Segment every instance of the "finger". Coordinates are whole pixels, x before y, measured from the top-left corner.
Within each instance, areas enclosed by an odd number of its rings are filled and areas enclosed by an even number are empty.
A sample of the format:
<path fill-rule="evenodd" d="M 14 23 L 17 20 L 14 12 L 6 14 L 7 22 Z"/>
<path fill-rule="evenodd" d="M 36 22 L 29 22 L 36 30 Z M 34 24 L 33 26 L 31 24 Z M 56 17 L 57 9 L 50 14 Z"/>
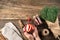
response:
<path fill-rule="evenodd" d="M 35 28 L 35 29 L 33 33 L 38 33 L 38 31 L 36 27 Z"/>
<path fill-rule="evenodd" d="M 24 32 L 24 34 L 27 38 L 31 35 L 26 32 Z"/>
<path fill-rule="evenodd" d="M 34 40 L 34 37 L 30 34 L 26 32 L 24 32 L 24 35 L 30 40 Z"/>
<path fill-rule="evenodd" d="M 38 35 L 38 31 L 36 27 L 35 28 L 35 29 L 33 33 L 33 36 L 36 38 Z"/>

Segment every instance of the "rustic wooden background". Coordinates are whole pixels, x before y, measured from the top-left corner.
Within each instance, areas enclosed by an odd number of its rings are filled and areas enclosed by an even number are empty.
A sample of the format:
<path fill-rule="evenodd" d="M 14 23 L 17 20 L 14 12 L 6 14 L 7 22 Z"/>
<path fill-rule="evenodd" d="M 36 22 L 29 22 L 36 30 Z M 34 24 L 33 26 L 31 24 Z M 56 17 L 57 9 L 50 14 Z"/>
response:
<path fill-rule="evenodd" d="M 60 7 L 60 0 L 0 0 L 0 19 L 11 19 L 9 18 L 14 19 L 16 19 L 23 18 L 23 19 L 27 17 L 28 16 L 32 16 L 38 13 L 40 9 L 41 9 L 45 6 L 55 6 L 53 5 Z"/>
<path fill-rule="evenodd" d="M 15 23 L 16 21 L 16 25 L 19 18 L 20 19 L 25 19 L 29 16 L 32 17 L 34 15 L 38 14 L 41 9 L 45 6 L 54 6 L 54 5 L 60 8 L 60 0 L 0 0 L 0 28 L 2 28 L 3 27 L 5 23 L 10 21 Z M 58 16 L 60 16 L 59 14 Z M 10 20 L 9 21 L 9 19 L 10 19 Z M 11 19 L 12 19 L 12 20 L 11 21 Z"/>

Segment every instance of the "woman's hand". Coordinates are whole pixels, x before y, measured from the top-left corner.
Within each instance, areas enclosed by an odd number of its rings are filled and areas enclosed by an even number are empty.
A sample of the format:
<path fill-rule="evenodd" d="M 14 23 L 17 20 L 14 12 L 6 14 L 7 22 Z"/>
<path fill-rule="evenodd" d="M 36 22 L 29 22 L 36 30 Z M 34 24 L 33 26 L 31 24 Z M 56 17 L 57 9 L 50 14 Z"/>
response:
<path fill-rule="evenodd" d="M 36 27 L 35 28 L 35 29 L 33 33 L 33 35 L 35 39 L 36 40 L 41 40 L 38 34 L 38 31 Z"/>
<path fill-rule="evenodd" d="M 33 35 L 26 32 L 24 32 L 24 34 L 28 39 L 29 40 L 34 40 L 34 39 Z"/>
<path fill-rule="evenodd" d="M 35 29 L 33 33 L 32 34 L 26 33 L 28 32 L 24 32 L 24 34 L 28 39 L 29 40 L 35 40 L 33 39 L 37 40 L 41 40 L 39 37 L 37 28 L 35 26 Z"/>

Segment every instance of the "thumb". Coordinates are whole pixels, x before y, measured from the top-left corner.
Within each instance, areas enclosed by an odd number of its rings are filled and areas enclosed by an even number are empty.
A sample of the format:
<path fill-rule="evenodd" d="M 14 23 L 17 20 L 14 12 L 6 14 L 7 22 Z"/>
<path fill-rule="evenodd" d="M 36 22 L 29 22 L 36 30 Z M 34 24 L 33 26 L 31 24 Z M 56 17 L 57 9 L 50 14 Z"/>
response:
<path fill-rule="evenodd" d="M 33 33 L 33 36 L 36 38 L 38 35 L 38 31 L 36 27 L 35 28 L 35 29 Z"/>
<path fill-rule="evenodd" d="M 34 37 L 32 36 L 33 35 L 26 32 L 24 32 L 24 35 L 30 40 L 34 40 Z"/>

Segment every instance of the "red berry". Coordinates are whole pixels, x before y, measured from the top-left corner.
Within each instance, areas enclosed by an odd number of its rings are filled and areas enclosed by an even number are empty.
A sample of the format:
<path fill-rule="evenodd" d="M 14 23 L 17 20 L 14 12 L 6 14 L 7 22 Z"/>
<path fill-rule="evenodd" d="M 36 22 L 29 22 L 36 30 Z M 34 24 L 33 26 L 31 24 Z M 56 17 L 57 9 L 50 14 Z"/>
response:
<path fill-rule="evenodd" d="M 35 26 L 31 24 L 27 24 L 26 27 L 22 28 L 25 30 L 22 31 L 30 32 L 34 31 L 35 27 Z"/>

